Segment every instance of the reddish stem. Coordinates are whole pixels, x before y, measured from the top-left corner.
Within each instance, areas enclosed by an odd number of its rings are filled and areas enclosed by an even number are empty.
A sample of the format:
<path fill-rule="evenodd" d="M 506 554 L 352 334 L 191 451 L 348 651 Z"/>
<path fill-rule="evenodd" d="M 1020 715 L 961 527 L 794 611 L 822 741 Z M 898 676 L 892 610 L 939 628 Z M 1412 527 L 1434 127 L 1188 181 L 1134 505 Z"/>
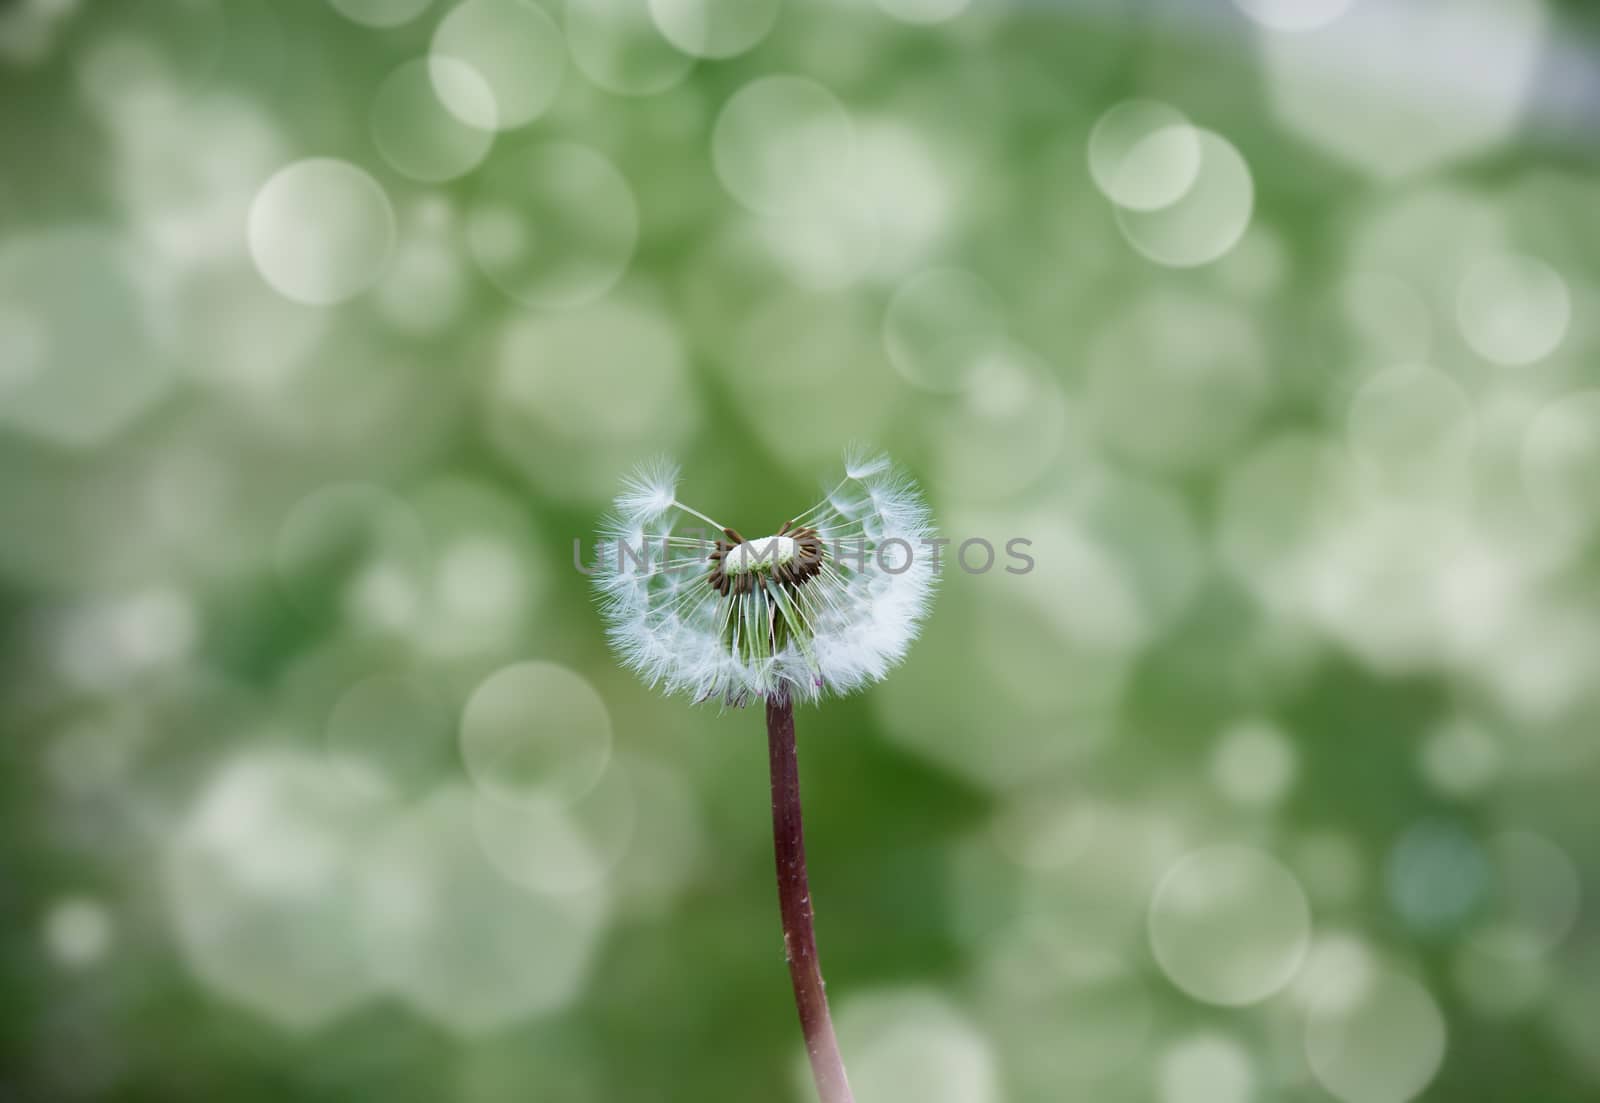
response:
<path fill-rule="evenodd" d="M 786 952 L 801 1026 L 821 1103 L 854 1103 L 830 1016 L 817 953 L 805 857 L 797 754 L 792 702 L 768 700 L 765 708 L 768 732 L 776 871 Z"/>

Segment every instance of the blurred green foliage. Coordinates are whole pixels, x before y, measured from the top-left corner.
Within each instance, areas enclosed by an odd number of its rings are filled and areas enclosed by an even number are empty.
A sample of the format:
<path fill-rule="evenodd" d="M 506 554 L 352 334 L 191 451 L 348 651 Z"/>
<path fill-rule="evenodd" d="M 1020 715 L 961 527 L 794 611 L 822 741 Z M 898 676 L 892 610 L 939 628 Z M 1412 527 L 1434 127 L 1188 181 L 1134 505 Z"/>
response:
<path fill-rule="evenodd" d="M 1032 574 L 950 572 L 912 659 L 875 691 L 801 712 L 799 725 L 821 958 L 862 1103 L 1199 1102 L 1593 1099 L 1600 1081 L 1600 856 L 1592 804 L 1600 714 L 1600 437 L 1596 14 L 1588 3 L 1156 0 L 1137 4 L 914 0 L 17 0 L 0 7 L 0 720 L 5 919 L 0 1097 L 32 1100 L 741 1101 L 809 1098 L 774 906 L 761 719 L 665 701 L 616 670 L 574 559 L 629 466 L 659 451 L 684 461 L 686 498 L 756 532 L 809 505 L 853 439 L 884 445 L 917 474 L 948 537 L 1031 540 Z"/>

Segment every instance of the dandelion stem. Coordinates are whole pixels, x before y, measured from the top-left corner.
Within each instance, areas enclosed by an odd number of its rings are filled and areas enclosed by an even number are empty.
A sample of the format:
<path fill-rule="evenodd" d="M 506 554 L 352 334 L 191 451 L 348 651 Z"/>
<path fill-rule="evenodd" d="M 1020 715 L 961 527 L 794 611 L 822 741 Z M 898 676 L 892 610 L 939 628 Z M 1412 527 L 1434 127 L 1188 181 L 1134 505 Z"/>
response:
<path fill-rule="evenodd" d="M 777 881 L 786 952 L 802 1031 L 821 1103 L 854 1103 L 831 1020 L 817 954 L 805 856 L 796 743 L 792 701 L 768 698 L 766 704 Z"/>

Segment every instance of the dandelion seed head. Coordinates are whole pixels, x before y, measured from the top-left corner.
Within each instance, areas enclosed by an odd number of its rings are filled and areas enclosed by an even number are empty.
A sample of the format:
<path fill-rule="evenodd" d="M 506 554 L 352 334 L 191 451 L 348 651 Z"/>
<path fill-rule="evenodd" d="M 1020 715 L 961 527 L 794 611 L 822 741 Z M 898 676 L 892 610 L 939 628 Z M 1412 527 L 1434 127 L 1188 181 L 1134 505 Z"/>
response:
<path fill-rule="evenodd" d="M 925 544 L 936 532 L 917 485 L 894 469 L 887 457 L 855 451 L 846 458 L 844 479 L 808 510 L 792 515 L 773 535 L 749 539 L 676 498 L 677 468 L 664 460 L 644 466 L 625 480 L 612 517 L 602 526 L 603 548 L 595 578 L 610 642 L 623 662 L 649 685 L 699 701 L 717 700 L 739 707 L 758 699 L 815 700 L 828 693 L 846 694 L 882 678 L 905 655 L 926 612 L 936 580 Z"/>

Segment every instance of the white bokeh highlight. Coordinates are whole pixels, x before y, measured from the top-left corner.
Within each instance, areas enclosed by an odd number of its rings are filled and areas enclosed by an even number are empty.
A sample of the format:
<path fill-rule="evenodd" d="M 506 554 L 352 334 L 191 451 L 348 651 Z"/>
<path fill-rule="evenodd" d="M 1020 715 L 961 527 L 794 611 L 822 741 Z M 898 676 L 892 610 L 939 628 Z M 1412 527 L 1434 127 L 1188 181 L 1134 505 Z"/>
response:
<path fill-rule="evenodd" d="M 392 821 L 367 853 L 359 879 L 363 901 L 364 945 L 375 972 L 403 1002 L 424 1017 L 461 1037 L 478 1037 L 568 1005 L 582 989 L 608 907 L 603 894 L 544 894 L 505 878 L 483 852 L 475 822 L 473 794 L 462 786 L 441 788 L 414 810 Z"/>
<path fill-rule="evenodd" d="M 1542 0 L 1414 0 L 1405 4 L 1382 0 L 1353 0 L 1339 17 L 1300 34 L 1263 30 L 1259 37 L 1269 101 L 1285 126 L 1324 152 L 1357 169 L 1383 180 L 1418 174 L 1452 160 L 1490 150 L 1513 134 L 1528 98 L 1546 34 L 1547 14 Z M 1281 0 L 1270 7 L 1288 9 Z M 1261 12 L 1269 5 L 1255 0 Z"/>
<path fill-rule="evenodd" d="M 53 902 L 45 915 L 43 926 L 43 940 L 46 949 L 59 966 L 71 970 L 84 970 L 99 964 L 111 949 L 116 933 L 115 921 L 105 905 L 90 896 L 74 895 L 61 898 Z"/>
<path fill-rule="evenodd" d="M 781 0 L 649 0 L 650 11 L 660 32 L 676 47 L 690 56 L 709 59 L 727 59 L 746 52 L 758 45 L 771 31 L 778 17 Z"/>
<path fill-rule="evenodd" d="M 567 57 L 565 42 L 558 27 L 544 9 L 530 0 L 463 0 L 442 19 L 431 38 L 430 57 L 435 60 L 448 59 L 456 64 L 435 66 L 431 74 L 441 102 L 464 123 L 480 129 L 512 130 L 528 125 L 549 110 L 561 88 Z M 462 80 L 461 65 L 478 75 L 478 81 Z"/>
<path fill-rule="evenodd" d="M 1264 27 L 1275 31 L 1296 32 L 1313 30 L 1333 22 L 1346 13 L 1357 0 L 1234 0 L 1235 5 L 1248 17 Z"/>
<path fill-rule="evenodd" d="M 333 305 L 347 301 L 367 290 L 382 276 L 393 251 L 396 234 L 395 217 L 386 192 L 367 172 L 348 162 L 331 158 L 315 158 L 296 162 L 280 170 L 262 186 L 250 208 L 248 226 L 249 251 L 262 277 L 276 290 L 294 301 L 314 305 Z"/>
<path fill-rule="evenodd" d="M 1272 806 L 1284 800 L 1294 783 L 1298 769 L 1298 756 L 1293 744 L 1280 728 L 1262 721 L 1246 721 L 1233 726 L 1223 733 L 1213 751 L 1209 768 L 1213 783 L 1222 795 L 1235 804 L 1247 808 Z"/>
<path fill-rule="evenodd" d="M 620 95 L 643 96 L 660 93 L 680 83 L 694 66 L 696 58 L 672 45 L 660 32 L 651 15 L 651 0 L 568 0 L 565 9 L 564 33 L 575 67 L 598 87 Z"/>
<path fill-rule="evenodd" d="M 481 792 L 510 801 L 541 797 L 566 805 L 584 796 L 600 781 L 611 755 L 613 734 L 610 715 L 604 701 L 584 677 L 564 666 L 545 662 L 526 662 L 503 668 L 482 682 L 469 697 L 460 722 L 460 751 L 469 776 Z"/>
<path fill-rule="evenodd" d="M 1343 1103 L 1405 1103 L 1421 1094 L 1437 1074 L 1447 1049 L 1447 1026 L 1436 1000 L 1422 985 L 1408 975 L 1382 969 L 1371 975 L 1351 999 L 1318 1001 L 1308 1013 L 1305 1040 L 1306 1057 L 1318 1084 Z"/>
<path fill-rule="evenodd" d="M 712 136 L 713 165 L 720 181 L 737 201 L 759 215 L 800 216 L 813 208 L 820 196 L 837 195 L 845 188 L 856 151 L 855 125 L 848 111 L 834 94 L 818 82 L 794 75 L 763 76 L 745 85 L 730 98 L 719 113 Z"/>
<path fill-rule="evenodd" d="M 856 994 L 841 1002 L 835 1018 L 841 1048 L 850 1055 L 848 1068 L 851 1090 L 861 1098 L 888 1103 L 997 1103 L 1001 1097 L 996 1062 L 989 1042 L 956 1004 L 934 990 L 909 988 Z M 809 1081 L 809 1069 L 798 1080 Z"/>
<path fill-rule="evenodd" d="M 1168 871 L 1153 895 L 1148 920 L 1150 943 L 1156 959 L 1172 982 L 1199 1001 L 1225 1006 L 1245 1006 L 1266 999 L 1287 985 L 1303 962 L 1311 937 L 1311 912 L 1304 891 L 1292 873 L 1269 854 L 1243 845 L 1219 845 L 1191 853 Z"/>
<path fill-rule="evenodd" d="M 1513 367 L 1535 364 L 1554 353 L 1566 338 L 1572 319 L 1572 296 L 1561 274 L 1539 258 L 1516 255 L 1484 257 L 1462 276 L 1456 304 L 1458 324 L 1468 344 L 1481 356 L 1496 364 Z"/>
<path fill-rule="evenodd" d="M 215 993 L 289 1030 L 307 1031 L 321 1027 L 375 995 L 377 986 L 367 965 L 356 880 L 363 867 L 366 840 L 388 808 L 375 776 L 360 784 L 329 770 L 319 758 L 296 751 L 262 748 L 228 761 L 210 778 L 179 825 L 168 854 L 166 891 L 183 955 L 197 976 Z"/>
<path fill-rule="evenodd" d="M 395 69 L 378 88 L 370 113 L 370 127 L 375 146 L 390 165 L 407 177 L 425 183 L 438 183 L 460 177 L 478 166 L 488 154 L 494 138 L 494 127 L 463 123 L 462 116 L 493 119 L 496 105 L 487 83 L 469 66 L 448 56 L 408 62 Z M 475 104 L 474 111 L 457 113 L 447 109 L 439 89 L 447 89 L 449 102 Z"/>
<path fill-rule="evenodd" d="M 1209 130 L 1195 130 L 1200 152 L 1199 168 L 1192 185 L 1170 204 L 1149 210 L 1138 210 L 1123 206 L 1116 207 L 1116 222 L 1128 244 L 1148 259 L 1165 267 L 1190 268 L 1209 264 L 1228 254 L 1240 241 L 1250 225 L 1255 203 L 1254 179 L 1249 166 L 1236 147 L 1224 137 Z M 1153 152 L 1166 162 L 1179 155 L 1168 148 L 1176 144 L 1181 154 L 1182 140 L 1164 129 L 1134 148 L 1137 154 L 1149 141 L 1158 143 Z"/>
<path fill-rule="evenodd" d="M 1138 99 L 1123 101 L 1104 112 L 1091 131 L 1088 146 L 1088 161 L 1092 179 L 1103 195 L 1117 206 L 1139 211 L 1155 211 L 1171 206 L 1191 190 L 1200 175 L 1202 159 L 1200 133 L 1177 108 L 1159 101 Z"/>
<path fill-rule="evenodd" d="M 1250 1103 L 1256 1096 L 1258 1078 L 1249 1054 L 1238 1042 L 1224 1035 L 1207 1033 L 1187 1037 L 1169 1048 L 1162 1054 L 1157 1070 L 1160 1103 Z"/>

